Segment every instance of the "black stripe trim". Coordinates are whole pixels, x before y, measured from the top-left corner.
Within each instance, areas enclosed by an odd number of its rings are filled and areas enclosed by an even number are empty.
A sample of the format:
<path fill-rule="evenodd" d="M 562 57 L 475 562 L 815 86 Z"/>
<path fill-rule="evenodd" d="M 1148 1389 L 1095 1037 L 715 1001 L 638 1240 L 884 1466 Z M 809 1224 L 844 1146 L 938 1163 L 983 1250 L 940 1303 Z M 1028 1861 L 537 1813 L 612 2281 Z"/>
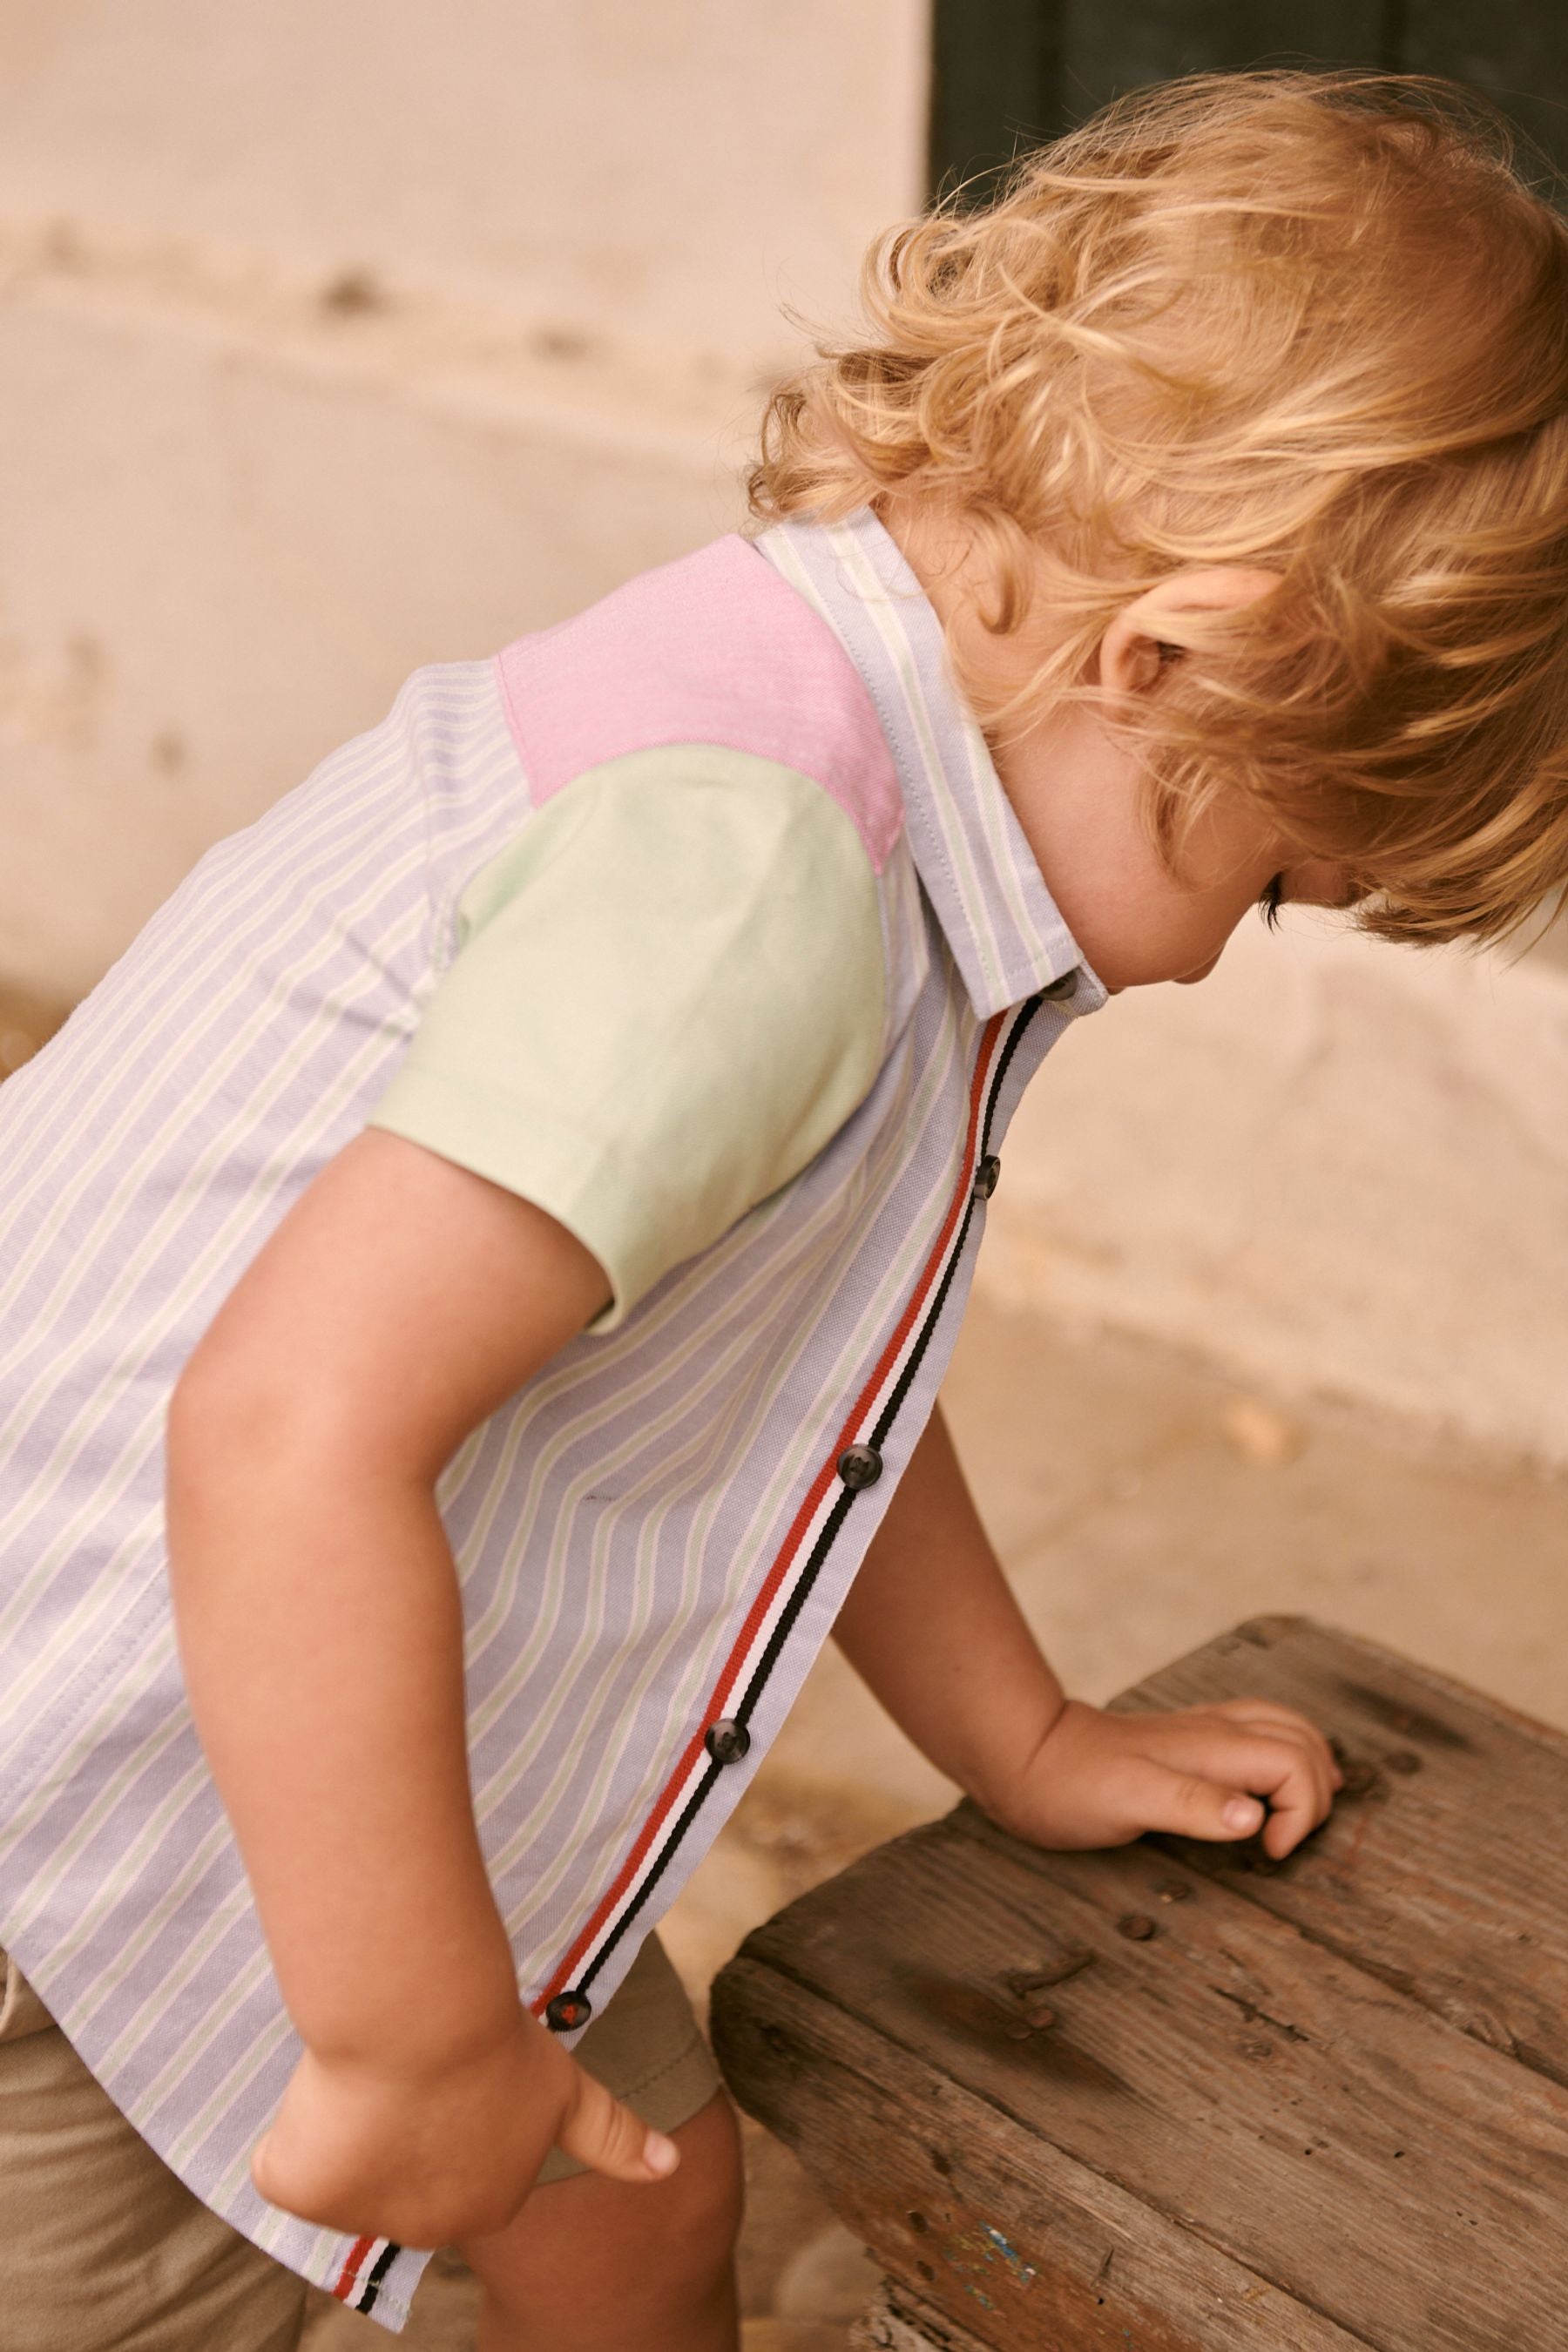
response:
<path fill-rule="evenodd" d="M 736 1720 L 747 1725 L 856 1498 L 856 1490 L 844 1486 L 818 1534 L 733 1714 Z M 656 1857 L 587 1967 L 574 1981 L 574 1990 L 588 1989 L 670 1863 L 723 1768 L 711 1761 L 658 1850 Z M 889 1431 L 940 1320 L 967 1243 L 973 1214 L 973 1193 L 970 1193 L 938 1287 L 923 1317 L 909 1355 L 872 1433 L 871 1444 L 879 1447 Z M 1018 1045 L 1040 1007 L 1039 998 L 1026 1001 L 1006 1038 L 990 1082 L 977 1140 L 976 1161 L 986 1152 L 1003 1082 Z"/>
<path fill-rule="evenodd" d="M 402 2250 L 400 2245 L 394 2242 L 387 2242 L 381 2255 L 372 2268 L 361 2294 L 352 2307 L 363 2313 L 370 2312 L 379 2297 L 380 2285 L 392 2263 Z"/>
<path fill-rule="evenodd" d="M 748 1724 L 801 1610 L 856 1498 L 856 1490 L 846 1486 L 841 1489 L 801 1570 L 752 1671 L 752 1678 L 735 1711 L 735 1720 Z"/>
<path fill-rule="evenodd" d="M 773 1628 L 735 1715 L 738 1721 L 748 1722 L 856 1496 L 857 1490 L 845 1487 L 833 1507 Z M 965 1206 L 941 1278 L 918 1330 L 904 1366 L 874 1427 L 871 1443 L 879 1447 L 890 1429 L 942 1316 L 966 1245 L 973 1212 L 973 1192 Z M 994 1073 L 977 1140 L 976 1159 L 983 1155 L 989 1139 L 1001 1085 L 1017 1043 L 1038 1007 L 1036 1000 L 1026 1006 L 1009 1035 Z"/>
<path fill-rule="evenodd" d="M 906 1397 L 938 1323 L 965 1245 L 973 1213 L 973 1192 L 966 1202 L 958 1238 L 916 1339 L 874 1429 L 870 1443 L 879 1448 Z M 976 1162 L 984 1156 L 989 1143 L 1001 1087 L 1018 1044 L 1038 1010 L 1039 998 L 1027 1001 L 1009 1033 L 992 1077 L 977 1141 Z"/>
<path fill-rule="evenodd" d="M 584 1971 L 574 1979 L 574 1990 L 586 1990 L 593 1982 L 679 1849 L 682 1840 L 723 1769 L 717 1761 L 710 1761 L 692 1793 L 656 1853 L 655 1859 Z"/>

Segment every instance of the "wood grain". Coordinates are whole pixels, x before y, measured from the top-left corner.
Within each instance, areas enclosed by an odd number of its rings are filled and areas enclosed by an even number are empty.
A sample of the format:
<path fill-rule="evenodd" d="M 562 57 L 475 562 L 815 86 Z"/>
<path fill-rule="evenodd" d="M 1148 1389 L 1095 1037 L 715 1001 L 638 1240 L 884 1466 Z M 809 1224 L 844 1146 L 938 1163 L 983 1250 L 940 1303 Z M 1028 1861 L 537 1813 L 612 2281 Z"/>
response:
<path fill-rule="evenodd" d="M 848 2352 L 992 2352 L 990 2347 L 907 2290 L 886 2285 L 862 2317 L 850 2329 Z"/>
<path fill-rule="evenodd" d="M 1113 1704 L 1124 1708 L 1187 1706 L 1247 1693 L 1296 1706 L 1339 1742 L 1352 1781 L 1326 1826 L 1280 1866 L 1269 1863 L 1256 1842 L 1226 1848 L 1167 1840 L 1149 1841 L 1296 1926 L 1313 1940 L 1407 1993 L 1449 2022 L 1563 2085 L 1568 2078 L 1568 1737 L 1375 1646 L 1296 1617 L 1256 1620 L 1159 1673 Z"/>
<path fill-rule="evenodd" d="M 1359 2341 L 1144 2200 L 1133 2190 L 1080 2163 L 1016 2117 L 787 1976 L 742 1954 L 715 1981 L 712 2031 L 721 2066 L 747 2108 L 793 2146 L 823 2183 L 837 2209 L 896 2280 L 895 2297 L 915 2297 L 958 2329 L 960 2352 L 969 2341 L 1024 2352 L 1351 2352 Z"/>
<path fill-rule="evenodd" d="M 1357 2343 L 1388 2352 L 1530 2352 L 1568 2347 L 1560 2283 L 1568 2266 L 1568 1882 L 1551 1832 L 1568 1813 L 1568 1740 L 1376 1650 L 1300 1620 L 1267 1620 L 1226 1637 L 1125 1696 L 1124 1706 L 1191 1704 L 1251 1690 L 1300 1705 L 1341 1740 L 1358 1789 L 1300 1859 L 1272 1870 L 1221 1849 L 1149 1840 L 1108 1853 L 1047 1854 L 1013 1841 L 968 1807 L 870 1855 L 759 1929 L 713 1989 L 716 2045 L 740 2100 L 792 2144 L 898 2283 L 999 2347 L 1135 2345 L 1143 2352 Z M 930 2210 L 933 2151 L 947 2153 L 940 2218 Z"/>

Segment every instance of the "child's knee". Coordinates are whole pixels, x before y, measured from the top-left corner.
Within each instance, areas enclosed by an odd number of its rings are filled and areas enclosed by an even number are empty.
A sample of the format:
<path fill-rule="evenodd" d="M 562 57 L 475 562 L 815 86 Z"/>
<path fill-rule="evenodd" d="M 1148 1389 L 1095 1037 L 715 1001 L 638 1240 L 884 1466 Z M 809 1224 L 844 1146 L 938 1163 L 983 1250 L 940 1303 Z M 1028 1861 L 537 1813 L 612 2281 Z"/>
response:
<path fill-rule="evenodd" d="M 744 2201 L 744 2179 L 739 2122 L 730 2098 L 721 2090 L 686 2125 L 672 2134 L 682 2151 L 682 2162 L 668 2186 L 679 2191 L 682 2173 L 687 2176 L 679 2221 L 695 2245 L 719 2249 L 726 2258 L 732 2252 L 739 2233 Z"/>
<path fill-rule="evenodd" d="M 595 2303 L 613 2310 L 631 2294 L 643 2316 L 697 2309 L 728 2292 L 743 2207 L 743 2172 L 738 2121 L 728 2097 L 721 2092 L 671 2135 L 681 2150 L 681 2164 L 669 2179 L 650 2186 L 619 2183 L 594 2174 L 579 2174 L 535 2191 L 508 2231 L 458 2247 L 486 2288 L 494 2316 L 545 2331 L 568 2312 L 574 2321 L 589 2320 Z"/>
<path fill-rule="evenodd" d="M 671 2134 L 682 2152 L 677 2173 L 652 2189 L 630 2189 L 623 2212 L 637 2250 L 628 2242 L 629 2260 L 651 2296 L 666 2292 L 674 2302 L 699 2294 L 730 2273 L 743 2212 L 744 2185 L 739 2125 L 730 2099 L 721 2091 L 695 2116 Z"/>

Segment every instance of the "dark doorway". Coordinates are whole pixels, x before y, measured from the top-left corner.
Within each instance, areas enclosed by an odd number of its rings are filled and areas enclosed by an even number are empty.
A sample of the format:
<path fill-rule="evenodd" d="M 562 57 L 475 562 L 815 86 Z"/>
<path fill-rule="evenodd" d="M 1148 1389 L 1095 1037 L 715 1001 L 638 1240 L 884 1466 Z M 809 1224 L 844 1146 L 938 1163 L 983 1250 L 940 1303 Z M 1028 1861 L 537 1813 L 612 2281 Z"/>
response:
<path fill-rule="evenodd" d="M 1006 163 L 1018 147 L 1057 135 L 1119 93 L 1187 72 L 1265 65 L 1359 66 L 1442 74 L 1468 84 L 1494 99 L 1561 169 L 1568 171 L 1568 9 L 1558 0 L 934 0 L 934 61 L 931 155 L 933 189 Z"/>

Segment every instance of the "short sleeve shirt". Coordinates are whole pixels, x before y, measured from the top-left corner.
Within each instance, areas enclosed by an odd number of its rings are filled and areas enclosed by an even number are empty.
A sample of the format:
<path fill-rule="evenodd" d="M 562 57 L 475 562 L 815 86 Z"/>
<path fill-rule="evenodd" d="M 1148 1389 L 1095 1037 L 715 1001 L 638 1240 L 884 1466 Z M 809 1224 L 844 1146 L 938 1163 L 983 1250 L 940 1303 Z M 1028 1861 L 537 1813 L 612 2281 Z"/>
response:
<path fill-rule="evenodd" d="M 55 1039 L 0 1090 L 0 1937 L 114 2104 L 195 2194 L 263 2249 L 395 2333 L 426 2254 L 310 2226 L 259 2199 L 247 2166 L 300 2053 L 236 1842 L 189 1715 L 167 1585 L 163 1447 L 169 1399 L 193 1348 L 275 1228 L 332 1158 L 374 1122 L 534 1199 L 579 1234 L 610 1276 L 611 1307 L 467 1438 L 436 1486 L 463 1609 L 468 1751 L 477 1831 L 524 2004 L 568 2033 L 615 1994 L 639 1945 L 744 1791 L 827 1632 L 930 1413 L 957 1327 L 1010 1116 L 1031 1073 L 1067 1024 L 1104 1000 L 1046 890 L 976 727 L 948 677 L 941 625 L 880 522 L 869 515 L 718 541 L 496 656 L 416 671 L 381 723 L 341 748 L 255 824 L 210 850 Z"/>
<path fill-rule="evenodd" d="M 881 1060 L 886 1013 L 882 934 L 875 876 L 850 818 L 814 781 L 780 763 L 726 748 L 689 743 L 631 752 L 574 779 L 476 877 L 459 901 L 457 956 L 425 1010 L 409 1053 L 371 1121 L 507 1187 L 550 1212 L 587 1246 L 608 1275 L 614 1297 L 595 1328 L 612 1330 L 676 1265 L 697 1255 L 811 1161 L 868 1090 Z"/>

